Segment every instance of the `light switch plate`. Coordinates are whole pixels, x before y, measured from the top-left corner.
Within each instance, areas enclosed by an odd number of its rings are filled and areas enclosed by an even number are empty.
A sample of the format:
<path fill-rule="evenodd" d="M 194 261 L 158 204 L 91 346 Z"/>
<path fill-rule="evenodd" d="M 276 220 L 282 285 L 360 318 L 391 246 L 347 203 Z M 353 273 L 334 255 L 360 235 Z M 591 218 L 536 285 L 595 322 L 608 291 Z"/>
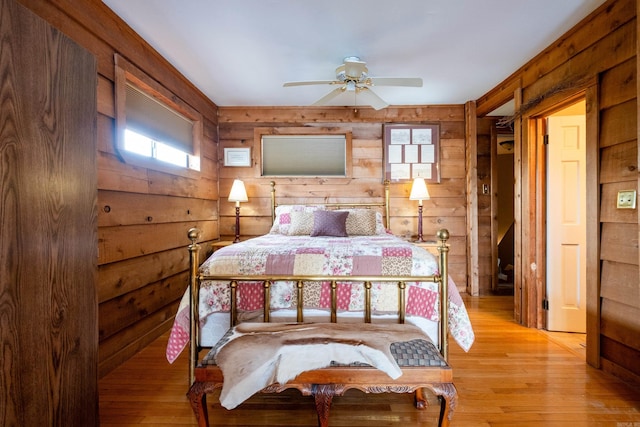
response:
<path fill-rule="evenodd" d="M 617 209 L 636 209 L 636 190 L 619 190 L 617 196 Z"/>

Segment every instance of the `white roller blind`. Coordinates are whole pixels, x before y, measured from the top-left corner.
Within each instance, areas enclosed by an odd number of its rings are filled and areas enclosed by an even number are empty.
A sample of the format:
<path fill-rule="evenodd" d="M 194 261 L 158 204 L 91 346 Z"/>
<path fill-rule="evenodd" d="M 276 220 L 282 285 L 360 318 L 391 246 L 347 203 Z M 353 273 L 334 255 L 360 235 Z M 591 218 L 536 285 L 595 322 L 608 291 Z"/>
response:
<path fill-rule="evenodd" d="M 194 154 L 193 145 L 193 122 L 167 106 L 133 86 L 127 83 L 126 88 L 126 127 L 146 136 L 189 154 Z"/>
<path fill-rule="evenodd" d="M 262 158 L 263 176 L 346 176 L 346 135 L 262 135 Z"/>

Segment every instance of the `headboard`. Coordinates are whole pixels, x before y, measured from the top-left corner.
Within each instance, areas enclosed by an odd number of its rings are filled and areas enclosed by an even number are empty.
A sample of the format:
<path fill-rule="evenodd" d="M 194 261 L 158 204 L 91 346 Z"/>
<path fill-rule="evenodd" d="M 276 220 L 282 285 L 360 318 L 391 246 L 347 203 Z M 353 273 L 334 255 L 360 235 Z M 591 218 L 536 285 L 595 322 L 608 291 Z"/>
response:
<path fill-rule="evenodd" d="M 321 203 L 324 206 L 335 208 L 355 208 L 359 207 L 366 208 L 383 208 L 384 225 L 387 230 L 390 229 L 390 209 L 389 207 L 390 193 L 389 189 L 390 185 L 390 180 L 384 180 L 383 184 L 384 186 L 384 201 L 376 203 Z M 278 205 L 276 198 L 275 181 L 270 181 L 271 189 L 271 203 L 272 223 L 275 223 L 276 213 L 276 208 Z"/>

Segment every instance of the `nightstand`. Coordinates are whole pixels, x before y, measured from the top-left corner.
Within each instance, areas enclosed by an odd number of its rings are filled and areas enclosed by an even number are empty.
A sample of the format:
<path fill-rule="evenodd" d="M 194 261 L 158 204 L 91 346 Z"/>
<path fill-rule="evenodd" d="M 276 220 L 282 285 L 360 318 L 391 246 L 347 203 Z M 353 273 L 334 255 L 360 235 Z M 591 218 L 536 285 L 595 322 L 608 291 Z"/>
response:
<path fill-rule="evenodd" d="M 438 242 L 434 240 L 431 240 L 422 242 L 411 241 L 411 243 L 417 246 L 425 249 L 437 257 L 439 254 L 437 247 L 438 249 Z"/>
<path fill-rule="evenodd" d="M 233 241 L 229 240 L 222 240 L 220 241 L 216 241 L 211 243 L 211 247 L 213 253 L 214 252 L 219 249 L 233 244 Z"/>

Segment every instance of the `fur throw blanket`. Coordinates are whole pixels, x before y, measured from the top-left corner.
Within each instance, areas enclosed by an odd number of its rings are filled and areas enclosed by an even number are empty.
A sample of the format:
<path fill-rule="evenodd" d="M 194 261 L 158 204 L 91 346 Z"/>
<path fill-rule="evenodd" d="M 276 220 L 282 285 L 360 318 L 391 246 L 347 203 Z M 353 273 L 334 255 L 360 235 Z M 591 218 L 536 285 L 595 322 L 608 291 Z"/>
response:
<path fill-rule="evenodd" d="M 333 362 L 347 364 L 358 362 L 368 364 L 386 373 L 393 379 L 397 379 L 402 373 L 390 352 L 391 343 L 409 341 L 415 339 L 428 339 L 427 335 L 415 326 L 407 324 L 359 324 L 320 323 L 298 324 L 270 323 L 242 323 L 234 328 L 228 341 L 220 345 L 215 356 L 216 364 L 221 368 L 224 378 L 220 399 L 222 406 L 228 409 L 233 409 L 251 396 L 269 385 L 276 383 L 284 384 L 302 372 L 327 367 Z"/>

